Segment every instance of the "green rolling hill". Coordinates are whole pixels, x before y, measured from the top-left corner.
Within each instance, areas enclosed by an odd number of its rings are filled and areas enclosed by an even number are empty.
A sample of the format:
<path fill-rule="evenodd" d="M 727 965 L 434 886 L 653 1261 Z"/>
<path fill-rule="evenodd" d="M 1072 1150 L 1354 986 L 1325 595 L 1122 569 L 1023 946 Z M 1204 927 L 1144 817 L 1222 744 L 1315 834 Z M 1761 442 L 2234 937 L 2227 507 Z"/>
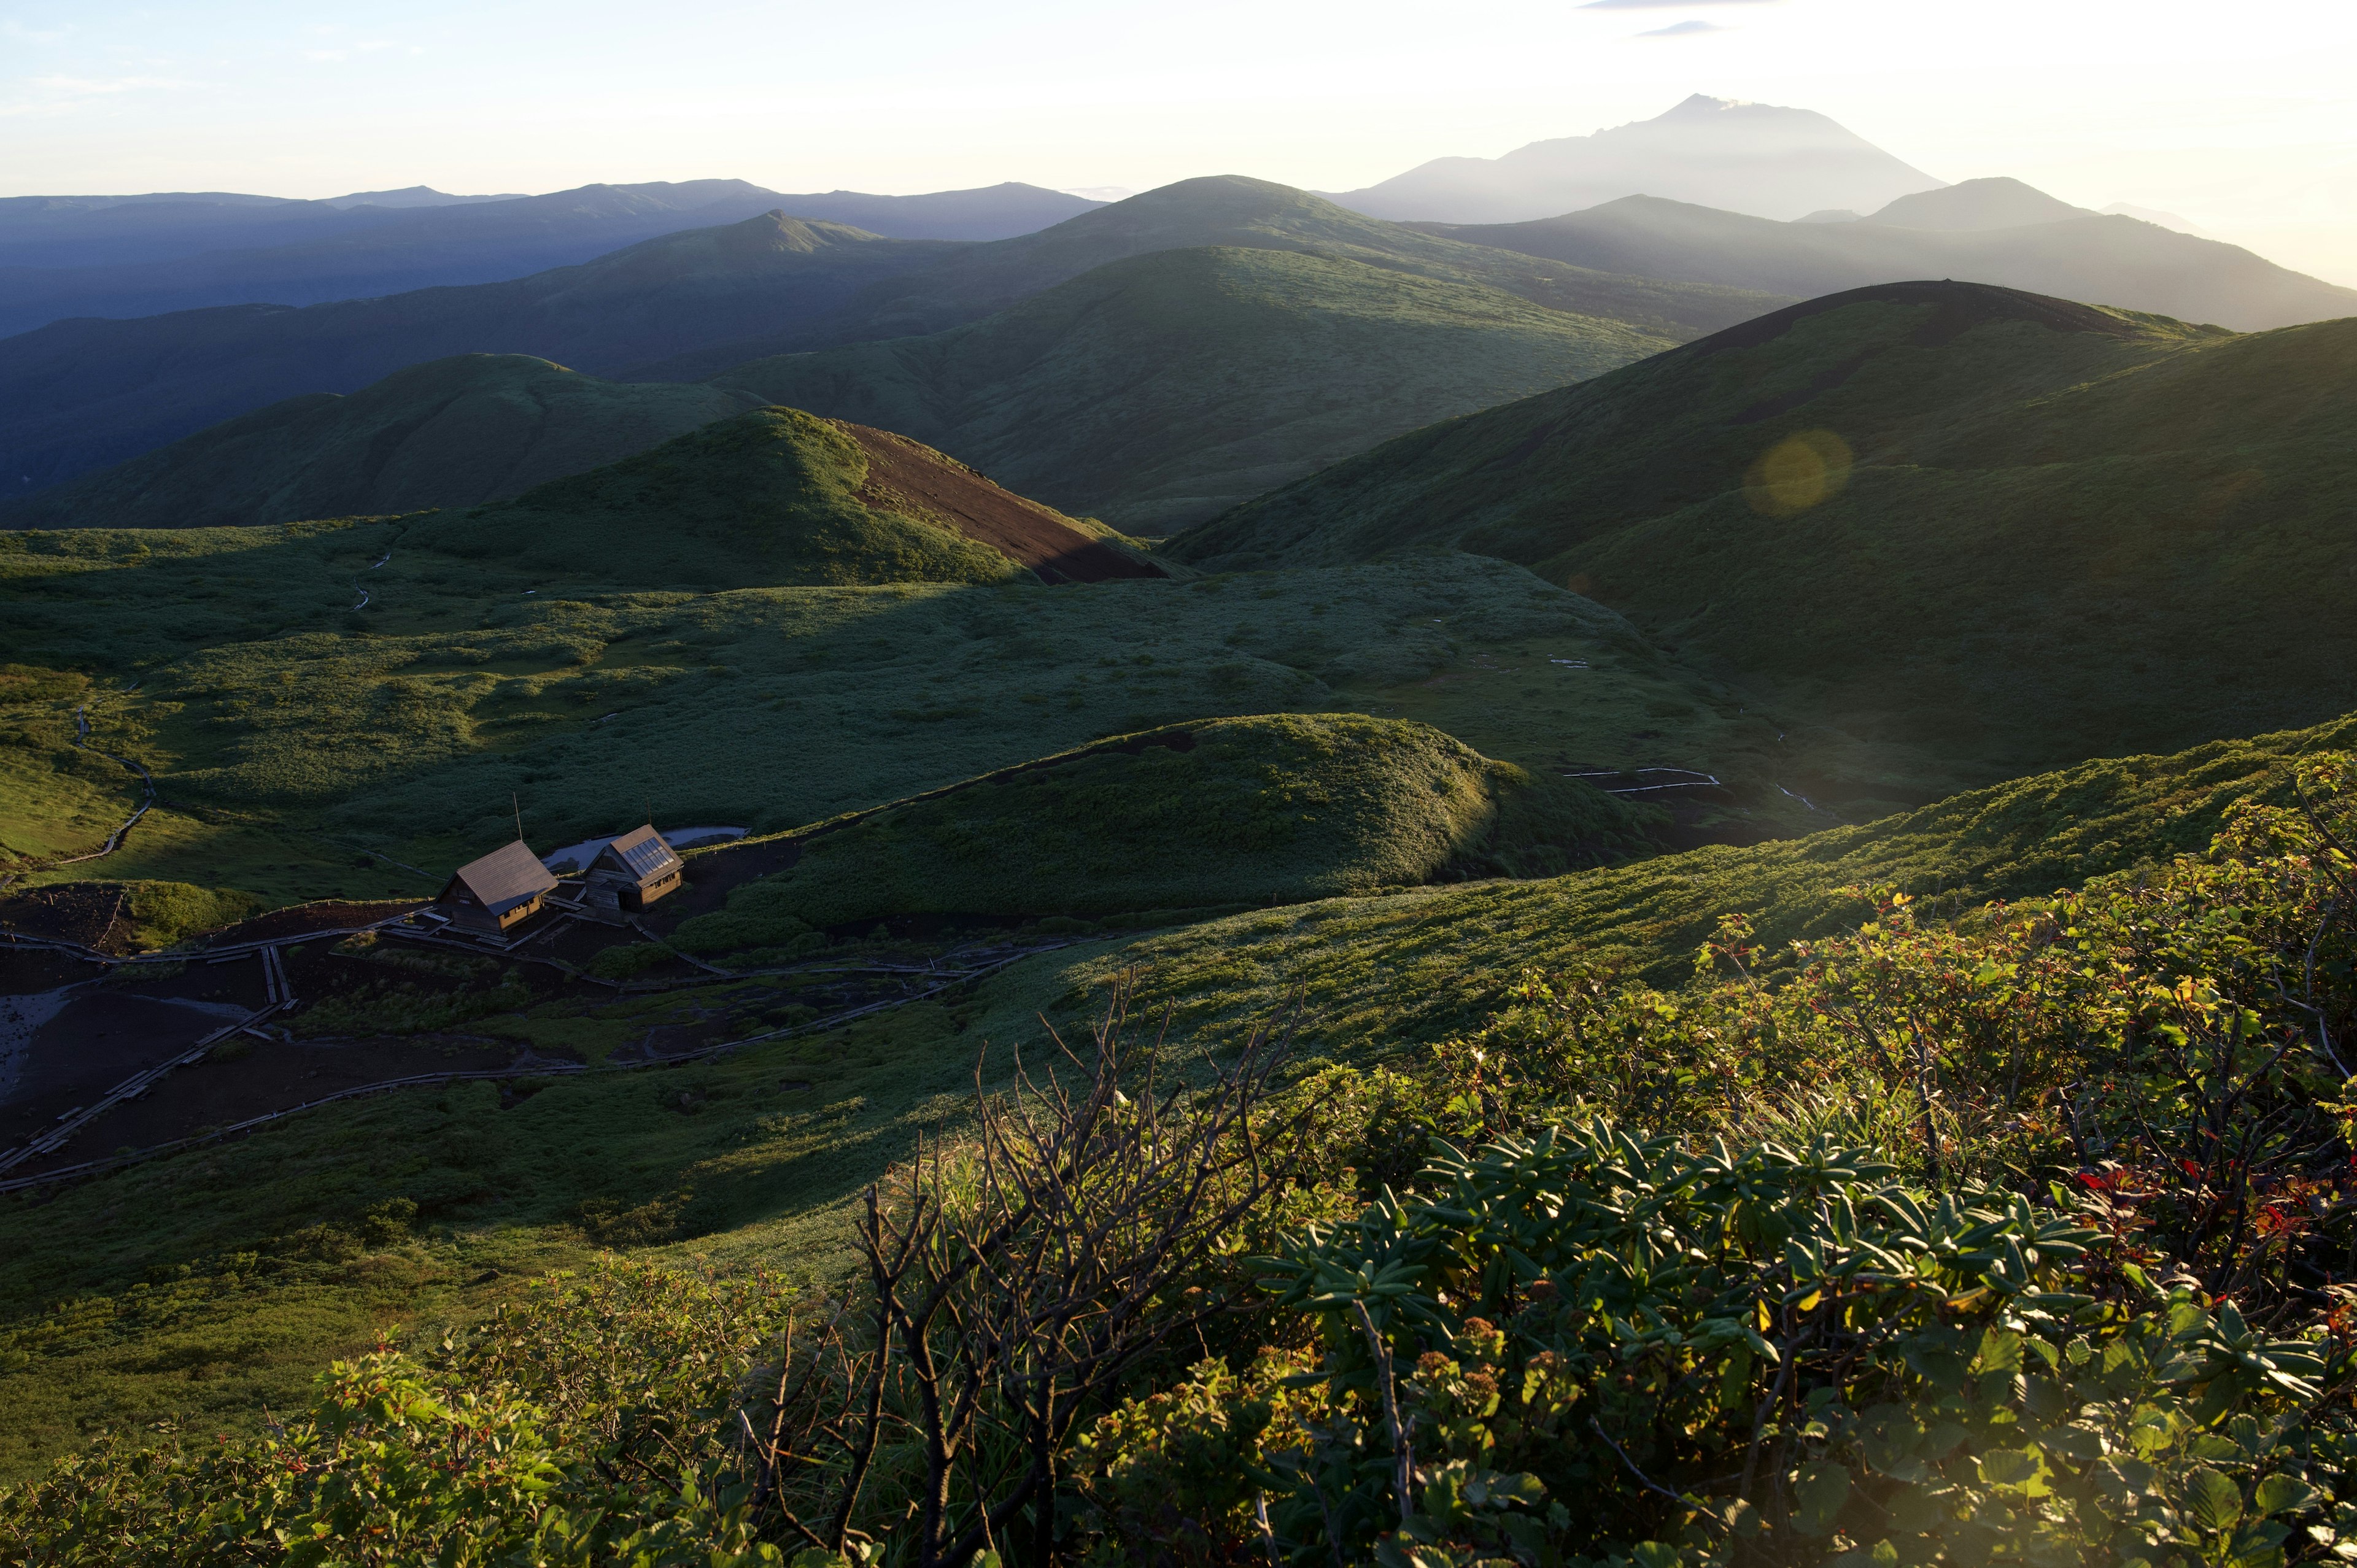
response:
<path fill-rule="evenodd" d="M 674 944 L 698 953 L 777 947 L 812 929 L 909 914 L 1012 918 L 1146 916 L 1161 925 L 1212 907 L 1284 904 L 1581 859 L 1610 858 L 1644 844 L 1645 813 L 1584 784 L 1542 777 L 1489 758 L 1429 725 L 1344 714 L 1255 715 L 1164 727 L 1031 762 L 802 834 L 791 866 L 734 888 L 724 909 L 696 915 L 679 927 Z"/>
<path fill-rule="evenodd" d="M 908 432 L 1071 512 L 1100 515 L 1133 533 L 1167 533 L 1408 429 L 1596 374 L 1670 346 L 1669 340 L 1619 322 L 1549 309 L 1487 284 L 1429 277 L 1342 256 L 1230 247 L 1163 251 L 1102 266 L 981 321 L 939 333 L 755 360 L 716 378 L 716 385 L 823 413 Z"/>
<path fill-rule="evenodd" d="M 631 457 L 536 488 L 511 500 L 467 511 L 427 513 L 400 532 L 401 545 L 462 561 L 480 561 L 536 583 L 535 595 L 578 596 L 604 589 L 697 591 L 794 585 L 1004 581 L 1030 564 L 1014 541 L 993 532 L 994 519 L 937 501 L 946 489 L 993 499 L 1006 494 L 921 446 L 785 408 L 761 408 L 711 424 Z M 1010 509 L 1067 553 L 1095 545 L 1097 536 L 1043 508 L 1010 497 Z M 886 465 L 942 470 L 936 485 L 879 471 Z"/>
<path fill-rule="evenodd" d="M 545 481 L 584 471 L 758 404 L 759 399 L 712 387 L 610 383 L 527 355 L 463 355 L 411 367 L 348 397 L 318 392 L 258 410 L 121 465 L 0 509 L 0 527 L 210 527 L 404 512 L 507 499 Z"/>
<path fill-rule="evenodd" d="M 2316 719 L 2357 704 L 2357 622 L 2344 613 L 2357 563 L 2348 498 L 2357 482 L 2357 320 L 2243 336 L 1973 285 L 1917 284 L 1862 289 L 1795 306 L 1592 381 L 1415 433 L 1231 512 L 1173 542 L 1172 553 L 1208 570 L 1363 559 L 1405 547 L 1449 546 L 1499 555 L 1588 592 L 1721 673 L 1855 733 L 1931 744 L 1996 776 L 2072 757 L 2172 746 Z"/>
<path fill-rule="evenodd" d="M 1076 1041 L 1115 976 L 1139 976 L 1138 1016 L 1173 1013 L 1173 1041 L 1217 1042 L 1299 1008 L 1303 1049 L 1355 1065 L 1411 1071 L 1427 1045 L 1480 1026 L 1532 965 L 1577 972 L 1617 961 L 1667 986 L 1683 978 L 1721 913 L 1751 913 L 1767 940 L 1840 932 L 1858 916 L 1845 885 L 1893 883 L 1963 913 L 1992 897 L 2033 897 L 2157 857 L 2200 850 L 2238 800 L 2285 800 L 2287 767 L 2298 756 L 2357 743 L 2357 719 L 2158 757 L 2083 763 L 1884 822 L 1749 849 L 1722 847 L 1534 882 L 1474 884 L 1324 898 L 1147 934 L 1116 933 L 1031 958 L 948 999 L 653 1073 L 542 1080 L 511 1101 L 489 1082 L 423 1089 L 332 1104 L 237 1140 L 59 1189 L 47 1202 L 0 1208 L 0 1240 L 28 1262 L 0 1283 L 0 1344 L 23 1348 L 0 1441 L 0 1475 L 17 1479 L 86 1441 L 77 1418 L 97 1405 L 124 1425 L 175 1417 L 195 1431 L 248 1431 L 299 1402 L 321 1361 L 369 1343 L 387 1325 L 479 1316 L 523 1273 L 586 1263 L 595 1245 L 726 1267 L 789 1260 L 798 1277 L 824 1276 L 843 1262 L 848 1217 L 866 1181 L 940 1128 L 971 1084 L 985 1040 L 996 1087 L 1016 1043 L 1030 1050 L 1049 1022 Z M 779 994 L 761 983 L 715 981 L 702 988 L 599 1004 L 554 994 L 468 1026 L 539 1043 L 630 1039 L 665 1019 L 707 1014 L 743 1034 L 777 1026 Z M 346 1241 L 390 1192 L 416 1203 L 420 1225 L 371 1254 Z M 588 1216 L 640 1212 L 638 1231 L 589 1230 Z"/>

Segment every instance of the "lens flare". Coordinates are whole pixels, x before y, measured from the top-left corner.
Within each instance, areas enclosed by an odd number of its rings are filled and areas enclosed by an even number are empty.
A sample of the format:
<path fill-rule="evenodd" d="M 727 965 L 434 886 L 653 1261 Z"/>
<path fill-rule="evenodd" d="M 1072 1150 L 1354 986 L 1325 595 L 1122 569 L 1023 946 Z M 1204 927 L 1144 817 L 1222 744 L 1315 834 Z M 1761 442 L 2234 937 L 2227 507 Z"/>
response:
<path fill-rule="evenodd" d="M 1745 478 L 1745 496 L 1755 510 L 1769 517 L 1786 518 L 1805 511 L 1838 495 L 1847 483 L 1853 461 L 1850 448 L 1838 435 L 1828 430 L 1813 430 L 1793 435 L 1773 445 L 1754 462 Z"/>

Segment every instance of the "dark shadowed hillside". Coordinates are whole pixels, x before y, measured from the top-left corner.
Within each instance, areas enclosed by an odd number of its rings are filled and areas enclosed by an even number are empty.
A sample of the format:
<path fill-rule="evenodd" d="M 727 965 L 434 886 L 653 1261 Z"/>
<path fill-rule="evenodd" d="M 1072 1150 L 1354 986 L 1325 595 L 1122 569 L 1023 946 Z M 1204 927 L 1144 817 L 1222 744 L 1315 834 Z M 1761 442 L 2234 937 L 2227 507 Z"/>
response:
<path fill-rule="evenodd" d="M 2344 611 L 2357 572 L 2357 321 L 2241 336 L 1972 285 L 1911 284 L 1861 290 L 1785 310 L 1609 376 L 1411 435 L 1230 513 L 1174 542 L 1172 553 L 1210 568 L 1361 559 L 1405 546 L 1452 545 L 1531 564 L 1740 678 L 1806 699 L 1823 721 L 1936 744 L 2003 771 L 2034 760 L 2164 746 L 2314 719 L 2357 705 L 2357 624 Z"/>
<path fill-rule="evenodd" d="M 177 528 L 256 524 L 470 506 L 513 497 L 541 483 L 608 463 L 751 406 L 760 400 L 713 387 L 610 383 L 524 355 L 468 355 L 412 367 L 348 397 L 321 393 L 295 398 L 209 429 L 115 467 L 0 508 L 0 528 Z"/>
<path fill-rule="evenodd" d="M 0 200 L 0 336 L 79 315 L 125 317 L 230 304 L 303 305 L 432 287 L 495 282 L 586 262 L 619 247 L 667 233 L 741 221 L 769 210 L 909 240 L 995 240 L 1033 231 L 1102 204 L 1019 183 L 909 196 L 877 196 L 850 191 L 785 195 L 734 179 L 620 186 L 597 185 L 539 196 L 464 199 L 386 191 L 317 203 L 218 194 L 132 198 L 17 198 Z"/>
<path fill-rule="evenodd" d="M 935 242 L 885 240 L 861 231 L 770 213 L 736 224 L 663 236 L 586 263 L 509 282 L 306 306 L 242 306 L 125 321 L 80 320 L 58 323 L 8 340 L 0 353 L 0 473 L 21 493 L 137 455 L 223 420 L 301 393 L 353 392 L 403 367 L 458 353 L 527 353 L 593 373 L 824 316 L 879 276 L 934 261 L 946 247 Z"/>

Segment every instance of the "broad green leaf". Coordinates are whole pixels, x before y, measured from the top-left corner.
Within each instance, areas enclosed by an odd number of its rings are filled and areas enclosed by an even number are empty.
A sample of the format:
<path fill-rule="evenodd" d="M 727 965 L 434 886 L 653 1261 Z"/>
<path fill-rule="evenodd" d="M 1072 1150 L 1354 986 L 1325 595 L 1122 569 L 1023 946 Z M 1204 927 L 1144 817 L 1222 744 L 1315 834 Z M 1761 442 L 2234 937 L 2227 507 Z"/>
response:
<path fill-rule="evenodd" d="M 2242 1518 L 2243 1503 L 2239 1488 L 2230 1477 L 2214 1469 L 2204 1467 L 2192 1471 L 2186 1481 L 2183 1506 L 2188 1516 L 2203 1530 L 2219 1533 L 2232 1529 Z"/>
<path fill-rule="evenodd" d="M 2262 1478 L 2255 1491 L 2253 1505 L 2258 1516 L 2263 1518 L 2283 1513 L 2299 1511 L 2313 1506 L 2319 1501 L 2319 1494 L 2308 1483 L 2293 1477 L 2278 1474 Z"/>
<path fill-rule="evenodd" d="M 2024 1487 L 2038 1477 L 2042 1466 L 2041 1455 L 2035 1447 L 2020 1449 L 1996 1449 L 1985 1454 L 1978 1462 L 1978 1475 L 1985 1484 L 2004 1487 Z"/>
<path fill-rule="evenodd" d="M 1836 1519 L 1851 1490 L 1851 1478 L 1846 1469 L 1837 1465 L 1814 1460 L 1802 1467 L 1795 1479 L 1796 1508 L 1793 1514 L 1793 1526 L 1807 1535 L 1821 1536 L 1832 1534 Z"/>

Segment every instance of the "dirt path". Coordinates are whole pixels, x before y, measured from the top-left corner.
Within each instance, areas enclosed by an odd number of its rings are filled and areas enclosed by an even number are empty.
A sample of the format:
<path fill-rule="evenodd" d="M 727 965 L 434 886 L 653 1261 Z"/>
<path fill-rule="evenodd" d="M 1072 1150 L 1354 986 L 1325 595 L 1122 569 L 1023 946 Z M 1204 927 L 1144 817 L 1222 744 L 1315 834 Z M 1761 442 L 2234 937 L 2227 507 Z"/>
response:
<path fill-rule="evenodd" d="M 156 802 L 156 789 L 151 774 L 144 765 L 126 757 L 103 751 L 89 744 L 91 728 L 88 712 L 95 703 L 85 703 L 76 709 L 76 737 L 72 745 L 114 762 L 135 774 L 142 782 L 145 796 L 127 819 L 115 828 L 99 849 L 81 854 L 56 858 L 0 873 L 0 893 L 5 893 L 25 875 L 101 858 L 115 852 L 132 829 Z M 140 682 L 117 695 L 126 697 L 136 692 Z"/>
<path fill-rule="evenodd" d="M 829 1031 L 866 1016 L 927 1000 L 1039 954 L 1075 944 L 1059 940 L 1007 952 L 969 969 L 926 973 L 935 983 L 895 996 L 851 1007 L 805 1024 L 762 1032 L 652 1059 L 596 1066 L 554 1060 L 479 1069 L 425 1073 L 350 1087 L 194 1135 L 172 1140 L 128 1153 L 26 1176 L 0 1178 L 0 1194 L 88 1177 L 235 1136 L 328 1104 L 405 1088 L 535 1077 L 584 1077 L 657 1069 L 708 1058 L 755 1045 Z M 60 1125 L 0 1160 L 0 1171 L 59 1149 L 105 1111 L 148 1091 L 168 1072 L 202 1058 L 213 1044 L 288 1005 L 281 968 L 271 983 L 278 997 L 245 1022 L 230 1024 L 194 1047 L 116 1086 L 101 1105 L 60 1118 Z M 276 962 L 275 950 L 266 949 L 265 963 Z"/>
<path fill-rule="evenodd" d="M 870 461 L 867 477 L 856 496 L 864 503 L 942 523 L 1021 564 L 1049 583 L 1163 577 L 1161 570 L 1087 535 L 1053 510 L 1002 488 L 972 470 L 897 434 L 838 421 L 839 427 L 859 444 Z"/>

